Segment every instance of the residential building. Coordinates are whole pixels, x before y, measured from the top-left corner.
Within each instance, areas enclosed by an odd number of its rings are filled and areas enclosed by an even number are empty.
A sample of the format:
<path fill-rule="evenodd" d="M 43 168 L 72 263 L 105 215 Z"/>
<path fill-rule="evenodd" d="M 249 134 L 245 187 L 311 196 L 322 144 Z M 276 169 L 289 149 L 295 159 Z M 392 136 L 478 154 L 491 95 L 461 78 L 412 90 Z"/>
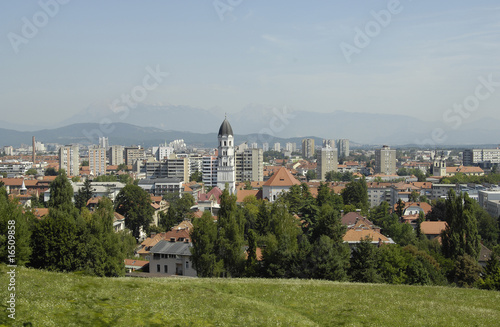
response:
<path fill-rule="evenodd" d="M 197 273 L 192 264 L 191 257 L 191 250 L 192 244 L 187 242 L 172 242 L 164 240 L 160 240 L 150 251 L 150 265 L 149 263 L 150 273 L 160 273 L 170 275 L 178 275 L 196 277 Z"/>
<path fill-rule="evenodd" d="M 175 178 L 180 179 L 184 182 L 189 182 L 190 171 L 189 160 L 187 157 L 177 158 L 173 154 L 171 158 L 161 161 L 154 161 L 146 162 L 144 166 L 146 174 L 146 178 Z"/>
<path fill-rule="evenodd" d="M 12 156 L 13 154 L 13 147 L 11 146 L 4 146 L 3 149 L 3 153 L 7 156 Z"/>
<path fill-rule="evenodd" d="M 315 148 L 314 139 L 308 138 L 302 140 L 302 154 L 303 158 L 310 158 L 314 156 Z"/>
<path fill-rule="evenodd" d="M 500 148 L 495 149 L 465 149 L 463 153 L 463 166 L 480 166 L 484 168 L 491 168 L 492 165 L 496 164 L 500 164 Z"/>
<path fill-rule="evenodd" d="M 456 192 L 458 191 L 459 187 L 458 185 L 452 184 L 433 184 L 432 186 L 431 195 L 429 198 L 432 200 L 442 198 L 446 198 L 450 189 L 452 189 Z"/>
<path fill-rule="evenodd" d="M 277 142 L 275 144 L 274 142 L 273 150 L 277 152 L 281 152 L 281 144 Z"/>
<path fill-rule="evenodd" d="M 348 157 L 350 153 L 349 144 L 349 140 L 347 139 L 339 139 L 337 142 L 337 146 L 339 157 Z"/>
<path fill-rule="evenodd" d="M 152 153 L 155 157 L 157 161 L 161 161 L 165 159 L 170 157 L 170 155 L 174 153 L 174 149 L 173 147 L 165 146 L 161 146 L 160 144 L 160 146 L 152 148 Z"/>
<path fill-rule="evenodd" d="M 145 154 L 144 149 L 140 148 L 142 147 L 132 146 L 134 147 L 125 147 L 125 152 L 124 150 L 125 156 L 125 163 L 128 165 L 134 165 L 138 160 L 142 160 L 145 158 Z"/>
<path fill-rule="evenodd" d="M 217 157 L 215 156 L 204 156 L 202 160 L 202 180 L 205 186 L 208 186 L 213 187 L 217 186 Z"/>
<path fill-rule="evenodd" d="M 230 194 L 235 194 L 235 183 L 236 179 L 235 168 L 235 153 L 234 136 L 232 128 L 226 117 L 221 125 L 218 134 L 218 147 L 217 170 L 217 187 L 222 190 L 226 189 L 226 184 Z"/>
<path fill-rule="evenodd" d="M 252 142 L 254 143 L 251 143 L 250 148 L 255 149 L 259 148 L 258 147 L 258 144 L 256 142 Z"/>
<path fill-rule="evenodd" d="M 108 137 L 99 137 L 99 147 L 101 147 L 105 149 L 107 151 L 109 148 L 109 142 Z"/>
<path fill-rule="evenodd" d="M 269 151 L 269 145 L 266 141 L 264 144 L 263 142 L 263 151 L 265 152 Z"/>
<path fill-rule="evenodd" d="M 263 181 L 263 149 L 252 149 L 246 149 L 242 151 L 237 152 L 235 157 L 236 159 L 236 182 L 249 181 Z"/>
<path fill-rule="evenodd" d="M 370 207 L 374 207 L 379 205 L 383 202 L 391 203 L 391 187 L 392 183 L 369 182 L 367 185 L 368 194 L 368 198 L 370 205 Z"/>
<path fill-rule="evenodd" d="M 299 185 L 301 184 L 285 167 L 281 167 L 276 173 L 263 184 L 263 199 L 267 198 L 270 202 L 274 202 L 280 194 L 284 193 L 289 191 L 290 187 L 294 185 Z"/>
<path fill-rule="evenodd" d="M 396 150 L 391 150 L 389 146 L 385 145 L 380 149 L 375 149 L 375 173 L 383 174 L 388 175 L 396 175 Z"/>
<path fill-rule="evenodd" d="M 182 191 L 182 187 L 183 181 L 178 178 L 158 178 L 152 179 L 148 178 L 146 179 L 139 180 L 138 186 L 140 187 L 149 193 L 155 196 L 162 196 L 166 193 L 179 193 Z"/>
<path fill-rule="evenodd" d="M 93 172 L 94 176 L 106 175 L 106 168 L 107 167 L 106 160 L 107 162 L 106 155 L 106 148 L 102 147 L 96 147 L 94 148 L 90 148 L 89 151 L 89 168 L 92 174 Z"/>
<path fill-rule="evenodd" d="M 198 155 L 194 155 L 196 156 L 190 156 L 188 157 L 189 165 L 190 175 L 194 173 L 195 172 L 202 172 L 203 168 L 203 157 Z"/>
<path fill-rule="evenodd" d="M 333 139 L 324 139 L 322 143 L 322 146 L 323 148 L 328 147 L 335 148 L 336 150 L 337 146 L 337 142 Z"/>
<path fill-rule="evenodd" d="M 332 171 L 337 172 L 338 164 L 338 156 L 337 149 L 329 147 L 324 147 L 319 151 L 317 151 L 317 178 L 322 181 L 326 181 L 326 173 Z"/>
<path fill-rule="evenodd" d="M 124 147 L 120 145 L 113 145 L 109 150 L 109 161 L 110 165 L 115 165 L 117 166 L 122 164 L 125 163 L 124 158 Z"/>
<path fill-rule="evenodd" d="M 482 168 L 474 166 L 460 166 L 458 167 L 447 167 L 446 170 L 446 176 L 454 176 L 459 173 L 464 175 L 471 176 L 482 176 L 484 175 L 484 171 Z"/>
<path fill-rule="evenodd" d="M 289 152 L 296 152 L 297 148 L 296 150 L 296 143 L 291 142 L 287 142 L 285 146 L 285 150 Z"/>
<path fill-rule="evenodd" d="M 31 162 L 27 162 L 10 161 L 6 162 L 0 162 L 0 173 L 6 173 L 8 178 L 12 178 L 18 176 L 24 176 L 27 171 L 28 170 L 33 167 L 33 163 Z"/>
<path fill-rule="evenodd" d="M 79 147 L 75 145 L 67 145 L 59 148 L 59 165 L 60 169 L 65 169 L 67 176 L 78 176 L 79 174 L 80 159 L 79 154 Z"/>

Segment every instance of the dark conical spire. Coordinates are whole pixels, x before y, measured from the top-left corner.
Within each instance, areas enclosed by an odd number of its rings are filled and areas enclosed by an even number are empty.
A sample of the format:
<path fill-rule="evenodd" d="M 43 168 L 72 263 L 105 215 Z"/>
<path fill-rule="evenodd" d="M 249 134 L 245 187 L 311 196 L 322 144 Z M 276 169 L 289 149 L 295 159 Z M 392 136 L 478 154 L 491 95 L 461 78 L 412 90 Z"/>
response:
<path fill-rule="evenodd" d="M 221 125 L 218 134 L 219 136 L 228 135 L 234 136 L 233 135 L 233 131 L 231 126 L 226 117 L 225 119 Z"/>

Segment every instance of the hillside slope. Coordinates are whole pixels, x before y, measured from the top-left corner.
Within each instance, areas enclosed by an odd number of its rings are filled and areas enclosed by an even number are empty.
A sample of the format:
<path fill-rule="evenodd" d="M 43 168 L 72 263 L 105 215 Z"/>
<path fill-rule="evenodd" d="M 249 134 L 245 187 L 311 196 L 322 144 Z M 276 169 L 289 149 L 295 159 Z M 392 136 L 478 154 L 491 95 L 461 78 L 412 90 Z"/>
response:
<path fill-rule="evenodd" d="M 16 326 L 30 321 L 35 326 L 280 326 L 376 325 L 381 326 L 466 326 L 470 325 L 497 326 L 500 319 L 500 292 L 439 287 L 398 286 L 375 284 L 338 283 L 325 281 L 297 280 L 230 279 L 194 279 L 172 278 L 149 279 L 131 278 L 99 278 L 68 274 L 46 272 L 18 267 L 16 279 L 17 289 Z M 0 285 L 7 285 L 6 265 L 0 265 Z M 0 297 L 5 308 L 7 287 L 1 287 Z M 4 308 L 0 325 L 12 323 L 11 319 L 6 318 Z"/>

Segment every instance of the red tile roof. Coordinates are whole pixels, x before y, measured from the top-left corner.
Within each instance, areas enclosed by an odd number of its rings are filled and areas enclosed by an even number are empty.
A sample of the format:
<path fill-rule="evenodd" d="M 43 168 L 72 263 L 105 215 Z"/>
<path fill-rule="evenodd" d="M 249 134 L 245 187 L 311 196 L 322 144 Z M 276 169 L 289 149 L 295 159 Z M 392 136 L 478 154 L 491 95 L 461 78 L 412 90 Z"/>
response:
<path fill-rule="evenodd" d="M 284 167 L 281 167 L 270 179 L 263 184 L 265 186 L 287 186 L 298 185 L 302 184 Z"/>

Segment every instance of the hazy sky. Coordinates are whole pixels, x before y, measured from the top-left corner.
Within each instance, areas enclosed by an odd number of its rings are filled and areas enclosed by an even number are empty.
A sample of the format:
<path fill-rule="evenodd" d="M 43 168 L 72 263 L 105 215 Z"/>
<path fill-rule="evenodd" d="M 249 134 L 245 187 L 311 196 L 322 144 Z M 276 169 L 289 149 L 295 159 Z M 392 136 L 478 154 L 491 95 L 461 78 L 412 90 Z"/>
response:
<path fill-rule="evenodd" d="M 481 90 L 481 98 L 470 119 L 489 116 L 497 117 L 500 106 L 500 82 L 499 58 L 500 52 L 500 4 L 496 1 L 350 1 L 189 0 L 173 1 L 104 1 L 74 0 L 55 6 L 56 0 L 35 1 L 2 1 L 0 8 L 0 96 L 1 120 L 20 123 L 41 124 L 63 120 L 96 103 L 110 105 L 123 94 L 130 94 L 134 88 L 138 93 L 151 68 L 170 73 L 157 85 L 149 78 L 147 95 L 140 99 L 143 103 L 185 105 L 230 112 L 240 111 L 250 103 L 275 106 L 286 105 L 298 110 L 325 112 L 338 110 L 406 114 L 432 121 L 442 120 L 443 113 L 462 103 L 475 94 L 480 78 L 493 80 L 493 86 Z"/>

